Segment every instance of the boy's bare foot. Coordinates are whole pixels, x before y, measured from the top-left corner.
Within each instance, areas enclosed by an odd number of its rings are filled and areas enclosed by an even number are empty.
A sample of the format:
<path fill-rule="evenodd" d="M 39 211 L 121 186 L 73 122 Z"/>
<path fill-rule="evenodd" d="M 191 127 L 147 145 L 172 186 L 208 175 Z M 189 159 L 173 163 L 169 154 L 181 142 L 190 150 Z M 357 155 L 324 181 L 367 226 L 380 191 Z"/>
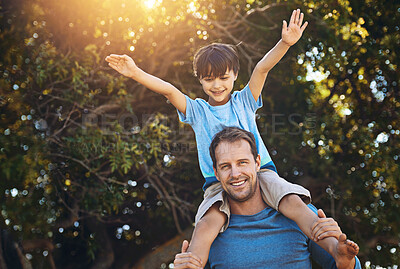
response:
<path fill-rule="evenodd" d="M 347 240 L 347 239 L 346 235 L 342 233 L 339 237 L 338 242 L 336 249 L 336 255 L 335 259 L 337 268 L 340 269 L 350 269 L 354 268 L 355 264 L 355 256 L 359 253 L 359 249 L 358 245 L 354 242 L 350 240 Z"/>

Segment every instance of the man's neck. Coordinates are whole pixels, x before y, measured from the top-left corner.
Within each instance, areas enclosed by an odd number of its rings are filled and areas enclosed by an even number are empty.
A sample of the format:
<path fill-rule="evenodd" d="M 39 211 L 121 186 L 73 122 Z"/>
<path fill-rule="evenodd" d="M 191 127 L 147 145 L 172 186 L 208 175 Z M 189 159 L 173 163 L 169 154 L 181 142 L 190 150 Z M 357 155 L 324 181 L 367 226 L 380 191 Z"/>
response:
<path fill-rule="evenodd" d="M 229 198 L 229 195 L 228 198 L 229 202 L 231 211 L 232 214 L 241 215 L 252 215 L 256 214 L 266 208 L 267 206 L 262 198 L 260 191 L 257 191 L 249 200 L 242 202 L 235 201 Z"/>

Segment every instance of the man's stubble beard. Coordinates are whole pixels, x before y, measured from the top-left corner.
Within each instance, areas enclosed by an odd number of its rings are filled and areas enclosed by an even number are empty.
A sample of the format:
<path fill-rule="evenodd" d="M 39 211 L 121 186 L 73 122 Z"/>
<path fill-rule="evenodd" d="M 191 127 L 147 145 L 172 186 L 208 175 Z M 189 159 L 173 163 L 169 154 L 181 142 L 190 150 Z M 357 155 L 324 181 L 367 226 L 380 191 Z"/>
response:
<path fill-rule="evenodd" d="M 242 198 L 238 198 L 231 194 L 233 193 L 230 192 L 225 190 L 227 194 L 230 199 L 236 202 L 243 202 L 247 201 L 252 198 L 255 194 L 256 193 L 256 189 L 260 187 L 259 186 L 258 178 L 256 178 L 256 184 L 251 184 L 249 194 Z"/>

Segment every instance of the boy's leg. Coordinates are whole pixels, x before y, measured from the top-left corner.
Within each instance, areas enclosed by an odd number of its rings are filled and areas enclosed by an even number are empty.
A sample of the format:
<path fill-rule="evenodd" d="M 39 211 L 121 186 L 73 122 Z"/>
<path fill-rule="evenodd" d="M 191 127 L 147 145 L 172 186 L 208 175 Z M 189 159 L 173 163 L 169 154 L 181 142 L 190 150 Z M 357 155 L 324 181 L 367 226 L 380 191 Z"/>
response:
<path fill-rule="evenodd" d="M 310 193 L 302 186 L 290 183 L 285 180 L 272 170 L 261 170 L 259 174 L 260 184 L 264 200 L 269 205 L 280 212 L 287 217 L 295 222 L 308 238 L 313 239 L 312 232 L 314 224 L 319 218 L 303 201 L 298 195 L 301 195 L 307 203 L 311 201 Z M 338 239 L 334 237 L 325 237 L 327 238 L 315 242 L 333 256 L 339 269 L 344 268 L 354 260 L 354 256 L 358 253 L 354 254 L 351 248 L 346 248 L 339 244 Z"/>
<path fill-rule="evenodd" d="M 314 223 L 318 220 L 318 216 L 304 203 L 298 195 L 290 194 L 282 198 L 279 204 L 279 211 L 288 218 L 293 220 L 305 234 L 308 238 L 313 239 L 312 230 Z M 316 241 L 316 243 L 328 252 L 335 260 L 338 269 L 354 268 L 355 258 L 358 252 L 358 246 L 354 242 L 346 240 L 345 236 L 343 240 L 343 233 L 338 239 L 334 237 L 329 237 Z"/>
<path fill-rule="evenodd" d="M 227 218 L 227 215 L 219 210 L 221 202 L 217 202 L 210 207 L 206 213 L 197 223 L 193 232 L 192 237 L 188 251 L 193 253 L 199 257 L 200 257 L 202 263 L 202 267 L 206 266 L 211 245 L 219 233 L 226 222 Z"/>

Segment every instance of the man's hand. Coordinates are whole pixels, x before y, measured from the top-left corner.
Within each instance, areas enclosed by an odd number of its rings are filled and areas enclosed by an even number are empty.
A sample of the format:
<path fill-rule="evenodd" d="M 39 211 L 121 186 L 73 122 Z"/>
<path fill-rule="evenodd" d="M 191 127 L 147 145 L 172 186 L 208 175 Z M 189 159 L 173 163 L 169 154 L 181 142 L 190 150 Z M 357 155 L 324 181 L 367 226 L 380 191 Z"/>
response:
<path fill-rule="evenodd" d="M 132 58 L 126 55 L 120 55 L 112 54 L 108 56 L 104 59 L 110 64 L 108 65 L 121 74 L 127 77 L 133 78 L 134 76 L 135 70 L 139 69 L 138 68 Z"/>
<path fill-rule="evenodd" d="M 186 268 L 195 269 L 202 269 L 201 263 L 201 259 L 195 255 L 190 252 L 186 252 L 189 246 L 189 242 L 186 240 L 184 240 L 182 245 L 181 252 L 175 256 L 174 264 L 174 268 L 177 269 L 188 269 Z"/>
<path fill-rule="evenodd" d="M 312 233 L 312 239 L 315 241 L 321 240 L 328 237 L 334 237 L 338 239 L 342 232 L 336 221 L 332 218 L 326 218 L 326 216 L 322 209 L 318 209 L 318 215 L 319 219 L 313 224 L 311 235 Z"/>
<path fill-rule="evenodd" d="M 285 20 L 283 21 L 282 32 L 282 41 L 289 46 L 291 46 L 295 44 L 300 38 L 308 23 L 307 21 L 302 25 L 304 14 L 300 12 L 300 9 L 296 9 L 298 10 L 294 10 L 291 16 L 289 26 L 287 26 L 287 22 Z"/>

